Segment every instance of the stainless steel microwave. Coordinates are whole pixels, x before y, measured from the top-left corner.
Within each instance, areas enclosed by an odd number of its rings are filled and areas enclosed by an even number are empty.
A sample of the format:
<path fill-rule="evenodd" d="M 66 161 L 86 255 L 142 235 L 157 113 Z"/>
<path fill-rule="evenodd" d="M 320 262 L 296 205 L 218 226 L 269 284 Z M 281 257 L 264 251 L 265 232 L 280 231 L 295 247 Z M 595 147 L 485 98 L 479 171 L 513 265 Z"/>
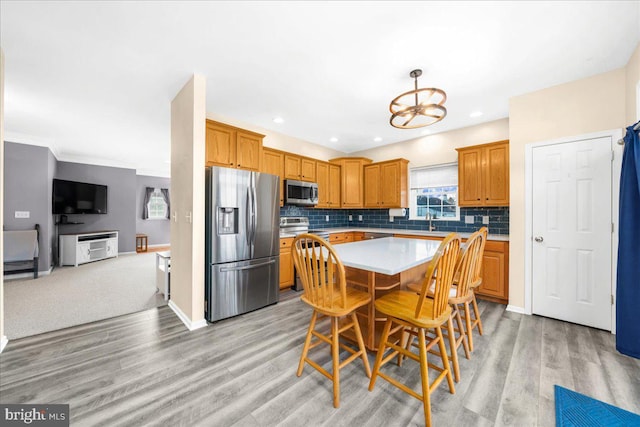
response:
<path fill-rule="evenodd" d="M 286 205 L 307 206 L 315 206 L 318 202 L 318 185 L 315 183 L 292 180 L 285 180 L 284 189 L 285 195 L 285 199 L 284 201 Z"/>

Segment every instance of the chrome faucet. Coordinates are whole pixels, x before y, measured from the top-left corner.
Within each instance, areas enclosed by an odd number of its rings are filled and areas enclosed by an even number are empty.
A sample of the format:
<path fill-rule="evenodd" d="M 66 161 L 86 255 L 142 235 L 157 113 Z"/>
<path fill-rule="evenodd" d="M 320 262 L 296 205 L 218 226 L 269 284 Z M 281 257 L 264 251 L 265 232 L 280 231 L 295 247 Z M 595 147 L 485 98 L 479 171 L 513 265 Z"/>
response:
<path fill-rule="evenodd" d="M 436 226 L 432 225 L 432 223 L 433 215 L 430 213 L 432 212 L 427 212 L 426 217 L 425 219 L 429 221 L 428 231 L 434 231 L 436 230 Z"/>

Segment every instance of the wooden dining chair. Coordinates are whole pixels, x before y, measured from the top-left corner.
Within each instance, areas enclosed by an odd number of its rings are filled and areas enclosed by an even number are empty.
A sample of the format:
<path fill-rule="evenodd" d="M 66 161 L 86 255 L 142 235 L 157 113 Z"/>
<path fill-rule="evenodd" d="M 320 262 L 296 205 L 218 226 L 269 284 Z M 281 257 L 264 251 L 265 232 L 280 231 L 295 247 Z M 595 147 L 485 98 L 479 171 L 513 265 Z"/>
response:
<path fill-rule="evenodd" d="M 448 303 L 448 297 L 452 284 L 461 243 L 460 237 L 452 233 L 443 240 L 428 266 L 419 295 L 410 291 L 395 291 L 383 296 L 375 301 L 375 308 L 382 315 L 387 317 L 382 334 L 376 359 L 368 390 L 372 391 L 378 375 L 403 391 L 422 401 L 426 425 L 431 426 L 430 395 L 446 377 L 451 394 L 455 393 L 454 383 L 445 348 L 441 327 L 451 319 L 451 307 Z M 382 366 L 397 356 L 400 365 L 402 356 L 420 362 L 422 394 L 416 392 L 402 383 L 381 371 Z M 419 342 L 419 355 L 415 354 L 403 345 L 404 334 L 414 330 Z M 427 352 L 438 344 L 442 367 L 427 362 Z M 430 385 L 428 373 L 429 366 L 441 372 Z M 436 338 L 427 343 L 425 336 L 427 331 L 434 329 Z M 435 283 L 434 299 L 426 297 L 432 281 Z M 385 352 L 388 348 L 392 350 L 386 357 Z"/>
<path fill-rule="evenodd" d="M 472 303 L 474 315 L 471 319 L 471 324 L 469 332 L 470 337 L 473 329 L 477 327 L 479 335 L 483 335 L 483 328 L 475 294 L 477 290 L 482 284 L 482 267 L 486 242 L 487 241 L 488 231 L 487 227 L 483 227 L 478 231 L 482 236 L 482 241 L 472 275 L 471 281 L 472 299 Z M 473 347 L 472 336 L 470 339 L 470 348 L 473 352 Z"/>
<path fill-rule="evenodd" d="M 292 249 L 293 261 L 303 286 L 304 293 L 300 299 L 312 307 L 313 311 L 296 375 L 301 377 L 305 362 L 333 381 L 334 407 L 339 408 L 340 391 L 339 376 L 340 369 L 359 357 L 362 359 L 367 377 L 372 377 L 363 338 L 355 311 L 356 309 L 369 303 L 372 297 L 367 293 L 347 287 L 344 267 L 332 245 L 323 239 L 311 234 L 301 234 L 294 239 Z M 332 357 L 332 374 L 317 363 L 308 357 L 309 350 L 324 342 L 330 345 Z M 359 349 L 354 349 L 339 340 L 340 334 L 352 329 Z M 331 321 L 331 329 L 328 335 L 316 330 L 317 319 L 329 317 Z M 341 348 L 352 354 L 341 362 L 339 352 Z M 345 318 L 343 322 L 339 324 L 340 318 Z M 314 336 L 317 340 L 311 343 Z"/>

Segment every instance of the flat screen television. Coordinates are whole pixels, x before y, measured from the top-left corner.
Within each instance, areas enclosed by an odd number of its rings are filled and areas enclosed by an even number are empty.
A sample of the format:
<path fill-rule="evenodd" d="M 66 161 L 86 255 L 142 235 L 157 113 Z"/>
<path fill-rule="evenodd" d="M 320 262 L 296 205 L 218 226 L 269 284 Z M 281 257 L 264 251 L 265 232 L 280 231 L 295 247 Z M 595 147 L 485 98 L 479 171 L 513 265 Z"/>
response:
<path fill-rule="evenodd" d="M 87 183 L 54 179 L 53 182 L 53 214 L 67 215 L 70 214 L 107 214 L 107 186 Z"/>

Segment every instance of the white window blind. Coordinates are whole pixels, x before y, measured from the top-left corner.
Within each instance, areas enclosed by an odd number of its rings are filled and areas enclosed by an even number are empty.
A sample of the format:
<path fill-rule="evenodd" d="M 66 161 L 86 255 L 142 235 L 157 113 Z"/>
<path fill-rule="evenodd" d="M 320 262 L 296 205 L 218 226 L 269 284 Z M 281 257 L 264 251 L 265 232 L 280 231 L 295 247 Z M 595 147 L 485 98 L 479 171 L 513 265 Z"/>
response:
<path fill-rule="evenodd" d="M 435 187 L 457 186 L 458 182 L 458 167 L 456 163 L 433 166 L 410 169 L 410 183 L 411 189 L 415 189 Z"/>

